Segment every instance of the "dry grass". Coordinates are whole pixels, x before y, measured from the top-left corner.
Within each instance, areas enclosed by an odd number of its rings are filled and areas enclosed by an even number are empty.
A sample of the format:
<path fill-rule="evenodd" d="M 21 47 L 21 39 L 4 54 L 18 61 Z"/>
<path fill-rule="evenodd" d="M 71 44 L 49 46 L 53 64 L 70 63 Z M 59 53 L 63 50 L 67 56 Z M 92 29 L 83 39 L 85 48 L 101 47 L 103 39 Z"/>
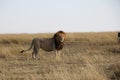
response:
<path fill-rule="evenodd" d="M 53 33 L 49 34 L 0 34 L 0 80 L 120 80 L 120 46 L 117 42 L 117 33 L 115 32 L 103 32 L 101 33 L 68 33 L 67 35 L 67 39 L 66 43 L 59 60 L 57 60 L 56 61 L 54 52 L 46 52 L 42 50 L 41 49 L 39 54 L 40 58 L 39 60 L 33 60 L 31 56 L 31 51 L 27 53 L 21 54 L 20 51 L 25 48 L 28 48 L 30 44 L 32 39 L 36 37 L 51 37 Z"/>

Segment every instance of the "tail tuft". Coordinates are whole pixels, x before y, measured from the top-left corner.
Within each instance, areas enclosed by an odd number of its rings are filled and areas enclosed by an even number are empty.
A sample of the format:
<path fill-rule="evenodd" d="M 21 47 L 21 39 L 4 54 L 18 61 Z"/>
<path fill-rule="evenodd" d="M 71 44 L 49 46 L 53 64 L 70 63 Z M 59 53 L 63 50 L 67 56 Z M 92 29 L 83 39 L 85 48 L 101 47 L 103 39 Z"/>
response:
<path fill-rule="evenodd" d="M 25 51 L 23 50 L 20 52 L 23 53 Z"/>

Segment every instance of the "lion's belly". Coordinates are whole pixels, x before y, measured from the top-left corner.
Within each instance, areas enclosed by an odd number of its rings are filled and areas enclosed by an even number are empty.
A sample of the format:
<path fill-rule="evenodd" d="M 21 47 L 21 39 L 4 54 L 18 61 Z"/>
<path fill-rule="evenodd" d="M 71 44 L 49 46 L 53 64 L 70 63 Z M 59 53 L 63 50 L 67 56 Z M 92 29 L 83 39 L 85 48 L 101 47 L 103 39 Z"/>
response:
<path fill-rule="evenodd" d="M 40 48 L 44 50 L 47 51 L 51 51 L 55 50 L 51 47 L 44 46 Z"/>

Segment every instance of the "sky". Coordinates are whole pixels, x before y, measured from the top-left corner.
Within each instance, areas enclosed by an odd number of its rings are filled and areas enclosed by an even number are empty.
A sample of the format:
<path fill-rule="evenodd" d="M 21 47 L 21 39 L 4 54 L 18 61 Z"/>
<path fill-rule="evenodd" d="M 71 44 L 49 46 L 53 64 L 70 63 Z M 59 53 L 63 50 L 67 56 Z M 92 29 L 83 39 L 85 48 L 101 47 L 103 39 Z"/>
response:
<path fill-rule="evenodd" d="M 0 33 L 38 33 L 55 32 L 59 30 L 62 30 L 68 32 L 88 32 L 115 31 L 120 31 L 120 0 L 0 0 Z"/>

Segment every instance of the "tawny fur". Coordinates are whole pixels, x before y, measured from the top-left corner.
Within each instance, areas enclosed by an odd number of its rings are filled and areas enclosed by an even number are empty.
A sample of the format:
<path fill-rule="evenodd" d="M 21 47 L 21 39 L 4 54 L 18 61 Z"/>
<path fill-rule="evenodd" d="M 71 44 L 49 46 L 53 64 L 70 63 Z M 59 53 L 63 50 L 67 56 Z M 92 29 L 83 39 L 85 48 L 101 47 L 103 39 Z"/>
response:
<path fill-rule="evenodd" d="M 37 57 L 38 52 L 40 48 L 44 50 L 45 51 L 54 51 L 58 52 L 63 48 L 65 39 L 66 37 L 66 33 L 62 31 L 58 31 L 57 34 L 56 32 L 52 38 L 34 38 L 32 41 L 30 48 L 26 50 L 22 50 L 21 53 L 23 53 L 23 52 L 31 50 L 33 47 L 32 57 L 35 58 Z"/>

